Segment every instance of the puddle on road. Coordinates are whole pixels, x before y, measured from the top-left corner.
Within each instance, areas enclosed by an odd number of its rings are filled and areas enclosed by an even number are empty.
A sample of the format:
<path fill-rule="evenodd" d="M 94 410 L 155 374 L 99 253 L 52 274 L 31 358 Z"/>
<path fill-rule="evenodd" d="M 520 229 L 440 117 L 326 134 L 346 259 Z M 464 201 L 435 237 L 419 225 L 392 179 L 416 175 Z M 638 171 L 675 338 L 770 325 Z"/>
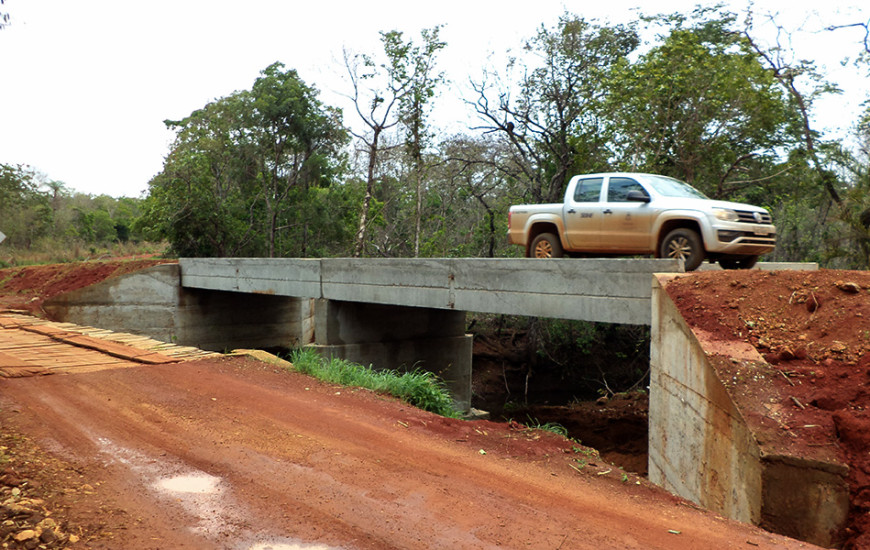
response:
<path fill-rule="evenodd" d="M 222 479 L 191 467 L 176 459 L 168 458 L 154 459 L 135 450 L 120 446 L 106 438 L 96 438 L 99 448 L 110 460 L 122 463 L 139 476 L 143 484 L 160 494 L 170 498 L 194 519 L 195 523 L 191 526 L 192 530 L 212 538 L 236 537 L 243 519 L 235 508 L 235 501 L 225 488 Z"/>
<path fill-rule="evenodd" d="M 339 550 L 335 547 L 319 544 L 306 544 L 293 541 L 287 540 L 280 542 L 259 542 L 252 546 L 246 548 L 246 550 Z"/>
<path fill-rule="evenodd" d="M 126 466 L 140 477 L 145 485 L 158 493 L 171 498 L 196 520 L 192 530 L 204 534 L 210 538 L 225 541 L 234 540 L 233 548 L 240 550 L 341 550 L 341 548 L 317 543 L 306 543 L 296 539 L 253 533 L 240 526 L 245 523 L 231 495 L 231 488 L 220 478 L 191 467 L 177 459 L 167 458 L 155 459 L 137 451 L 117 445 L 109 439 L 97 437 L 96 442 L 109 461 L 117 461 Z"/>
<path fill-rule="evenodd" d="M 192 475 L 183 475 L 162 479 L 155 483 L 156 487 L 164 491 L 182 493 L 205 494 L 214 494 L 220 491 L 220 478 L 215 477 L 207 474 L 194 474 Z"/>

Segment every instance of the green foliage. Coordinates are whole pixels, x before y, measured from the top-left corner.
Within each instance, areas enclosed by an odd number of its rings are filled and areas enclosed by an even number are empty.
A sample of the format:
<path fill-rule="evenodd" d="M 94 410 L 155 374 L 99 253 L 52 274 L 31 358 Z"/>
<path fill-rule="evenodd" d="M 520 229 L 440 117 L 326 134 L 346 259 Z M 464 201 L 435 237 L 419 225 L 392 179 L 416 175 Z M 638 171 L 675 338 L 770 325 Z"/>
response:
<path fill-rule="evenodd" d="M 740 34 L 733 30 L 734 16 L 730 14 L 711 14 L 719 17 L 694 22 L 688 27 L 680 17 L 661 43 L 616 74 L 614 84 L 618 91 L 610 96 L 610 109 L 616 116 L 619 165 L 626 169 L 659 173 L 688 181 L 714 198 L 733 198 L 737 196 L 741 183 L 767 174 L 778 155 L 778 148 L 793 142 L 787 131 L 794 120 L 778 84 Z M 674 22 L 674 18 L 665 19 L 661 23 Z"/>
<path fill-rule="evenodd" d="M 408 372 L 401 372 L 390 370 L 375 370 L 370 366 L 366 367 L 339 359 L 325 359 L 313 350 L 294 350 L 290 358 L 295 370 L 329 383 L 369 389 L 376 392 L 385 393 L 404 400 L 414 406 L 443 416 L 458 417 L 458 412 L 454 410 L 451 396 L 433 373 L 419 370 Z"/>
<path fill-rule="evenodd" d="M 530 429 L 546 431 L 563 437 L 568 438 L 568 430 L 563 426 L 554 422 L 549 422 L 542 424 L 536 419 L 529 417 L 526 424 Z"/>
<path fill-rule="evenodd" d="M 16 265 L 38 256 L 68 258 L 76 258 L 79 254 L 62 254 L 58 251 L 72 251 L 76 249 L 105 248 L 113 243 L 129 240 L 137 241 L 142 237 L 130 227 L 134 219 L 138 216 L 140 200 L 124 198 L 116 199 L 106 196 L 96 197 L 79 193 L 70 193 L 61 182 L 48 180 L 45 176 L 27 167 L 0 164 L 0 228 L 8 237 L 1 245 L 7 263 Z"/>
<path fill-rule="evenodd" d="M 341 149 L 347 136 L 339 123 L 340 113 L 317 100 L 317 91 L 303 82 L 294 70 L 285 70 L 283 64 L 275 63 L 264 69 L 250 91 L 238 92 L 210 103 L 181 121 L 166 121 L 178 133 L 162 172 L 151 181 L 143 216 L 134 227 L 168 240 L 174 253 L 183 256 L 307 256 L 311 234 L 348 239 L 346 227 L 334 228 L 326 224 L 339 220 L 346 224 L 342 210 L 324 219 L 318 215 L 332 199 L 327 191 L 344 168 Z M 346 202 L 347 193 L 340 188 L 334 193 L 340 204 Z M 318 250 L 325 245 L 321 239 Z"/>
<path fill-rule="evenodd" d="M 614 90 L 610 85 L 616 72 L 625 66 L 628 57 L 640 43 L 635 25 L 598 26 L 575 15 L 565 13 L 554 28 L 541 27 L 536 36 L 526 43 L 525 49 L 533 55 L 525 57 L 530 63 L 521 67 L 516 83 L 504 77 L 503 82 L 495 87 L 484 80 L 473 85 L 480 98 L 474 103 L 477 113 L 487 124 L 487 131 L 498 132 L 504 144 L 514 151 L 511 165 L 506 166 L 516 178 L 525 183 L 527 199 L 533 202 L 558 202 L 571 175 L 578 173 L 607 169 L 612 154 L 609 148 L 611 127 L 606 99 Z"/>

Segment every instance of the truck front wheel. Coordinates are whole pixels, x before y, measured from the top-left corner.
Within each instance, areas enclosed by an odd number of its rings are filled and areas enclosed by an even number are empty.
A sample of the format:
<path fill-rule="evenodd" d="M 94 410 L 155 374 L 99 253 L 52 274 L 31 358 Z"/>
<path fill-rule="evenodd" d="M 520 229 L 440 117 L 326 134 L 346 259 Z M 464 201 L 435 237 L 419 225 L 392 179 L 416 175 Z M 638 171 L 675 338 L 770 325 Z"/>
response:
<path fill-rule="evenodd" d="M 556 235 L 549 233 L 541 233 L 533 240 L 530 249 L 530 257 L 537 258 L 559 258 L 563 256 L 563 250 L 559 239 Z"/>
<path fill-rule="evenodd" d="M 686 228 L 677 228 L 668 233 L 661 243 L 660 250 L 660 256 L 664 258 L 683 259 L 685 271 L 693 271 L 701 264 L 705 256 L 701 238 L 696 231 Z"/>

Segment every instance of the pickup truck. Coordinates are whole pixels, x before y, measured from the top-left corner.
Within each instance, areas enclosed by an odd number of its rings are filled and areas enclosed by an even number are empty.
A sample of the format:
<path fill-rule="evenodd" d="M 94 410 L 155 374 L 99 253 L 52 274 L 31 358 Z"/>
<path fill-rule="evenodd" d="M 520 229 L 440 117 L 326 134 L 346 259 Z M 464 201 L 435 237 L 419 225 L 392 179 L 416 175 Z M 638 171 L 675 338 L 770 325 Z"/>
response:
<path fill-rule="evenodd" d="M 725 269 L 750 269 L 760 256 L 775 249 L 776 230 L 768 211 L 760 207 L 739 203 L 711 200 L 685 182 L 660 175 L 621 172 L 573 176 L 569 182 L 563 204 L 519 205 L 510 207 L 508 236 L 511 243 L 525 247 L 525 257 L 550 258 L 573 256 L 651 255 L 657 257 L 683 259 L 685 271 L 695 270 L 705 259 L 718 263 Z"/>

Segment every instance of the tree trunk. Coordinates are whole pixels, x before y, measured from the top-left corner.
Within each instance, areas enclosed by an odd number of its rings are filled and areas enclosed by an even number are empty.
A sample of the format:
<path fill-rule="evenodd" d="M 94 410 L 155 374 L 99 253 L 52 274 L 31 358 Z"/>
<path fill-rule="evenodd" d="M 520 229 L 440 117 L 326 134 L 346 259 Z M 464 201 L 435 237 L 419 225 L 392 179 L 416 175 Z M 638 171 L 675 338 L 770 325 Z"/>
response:
<path fill-rule="evenodd" d="M 369 219 L 369 214 L 371 202 L 373 195 L 374 179 L 374 175 L 378 151 L 379 136 L 382 129 L 381 127 L 375 127 L 369 149 L 369 154 L 367 175 L 366 188 L 356 239 L 354 251 L 352 256 L 356 258 L 361 256 L 363 252 Z"/>
<path fill-rule="evenodd" d="M 416 190 L 416 201 L 415 224 L 415 232 L 414 255 L 415 258 L 419 257 L 421 233 L 422 213 L 422 178 L 419 165 L 415 168 Z"/>

